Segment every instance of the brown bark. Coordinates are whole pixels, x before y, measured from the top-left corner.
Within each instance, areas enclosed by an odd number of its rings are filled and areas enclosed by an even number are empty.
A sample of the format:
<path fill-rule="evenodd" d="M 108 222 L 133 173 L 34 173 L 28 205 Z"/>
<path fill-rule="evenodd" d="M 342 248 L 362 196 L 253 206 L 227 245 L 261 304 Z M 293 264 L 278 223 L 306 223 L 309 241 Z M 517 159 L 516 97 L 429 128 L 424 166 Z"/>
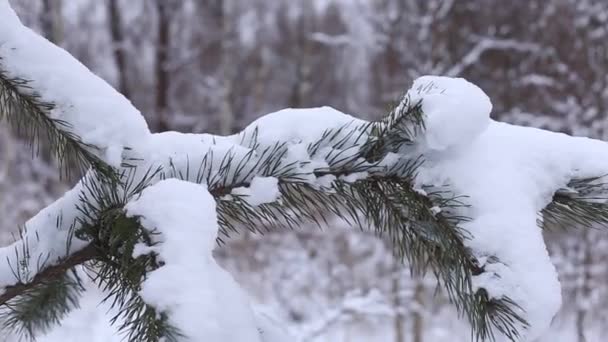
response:
<path fill-rule="evenodd" d="M 92 245 L 88 245 L 88 246 L 79 251 L 68 256 L 56 264 L 48 267 L 42 270 L 28 283 L 20 283 L 5 288 L 3 293 L 0 296 L 0 307 L 13 298 L 27 291 L 44 282 L 57 279 L 64 275 L 71 268 L 84 263 L 93 259 L 97 256 L 97 251 L 96 247 Z"/>

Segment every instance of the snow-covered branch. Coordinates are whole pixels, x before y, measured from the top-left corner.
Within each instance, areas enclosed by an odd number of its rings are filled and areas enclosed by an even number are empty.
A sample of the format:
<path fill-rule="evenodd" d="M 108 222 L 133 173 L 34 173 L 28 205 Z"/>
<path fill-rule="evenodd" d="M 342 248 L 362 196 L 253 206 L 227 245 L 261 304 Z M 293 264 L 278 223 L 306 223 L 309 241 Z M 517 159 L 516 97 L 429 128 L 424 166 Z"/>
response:
<path fill-rule="evenodd" d="M 12 115 L 11 121 L 19 123 L 27 113 L 27 106 L 10 103 L 16 101 L 31 101 L 32 110 L 39 111 L 39 121 L 50 122 L 48 126 L 64 133 L 64 139 L 78 139 L 83 147 L 111 166 L 120 166 L 123 149 L 144 138 L 149 134 L 146 122 L 137 109 L 132 106 L 130 102 L 99 77 L 92 73 L 82 64 L 68 53 L 21 24 L 7 0 L 1 0 L 0 5 L 0 56 L 0 102 L 2 110 L 0 116 Z M 20 127 L 32 131 L 33 127 Z M 32 120 L 21 125 L 31 124 Z M 61 158 L 70 156 L 60 154 Z M 55 138 L 54 143 L 61 138 Z M 33 132 L 39 134 L 44 132 Z"/>
<path fill-rule="evenodd" d="M 508 338 L 534 340 L 546 331 L 561 302 L 560 285 L 543 241 L 537 215 L 551 212 L 553 220 L 570 219 L 608 225 L 604 188 L 595 184 L 608 171 L 608 146 L 604 142 L 490 121 L 492 105 L 487 95 L 478 87 L 461 78 L 420 77 L 393 111 L 381 121 L 367 122 L 327 107 L 280 111 L 263 116 L 240 133 L 230 136 L 199 135 L 170 132 L 151 134 L 142 116 L 127 100 L 65 52 L 22 26 L 6 0 L 0 0 L 0 100 L 11 120 L 24 111 L 76 143 L 75 148 L 93 156 L 112 169 L 115 179 L 93 167 L 76 187 L 28 221 L 22 239 L 0 250 L 0 290 L 1 305 L 80 264 L 95 260 L 96 280 L 121 308 L 132 340 L 175 336 L 167 321 L 189 336 L 217 340 L 254 340 L 259 334 L 245 298 L 231 278 L 215 264 L 210 253 L 215 243 L 243 226 L 255 231 L 261 225 L 294 227 L 307 220 L 322 223 L 328 213 L 342 217 L 353 224 L 368 227 L 392 240 L 396 257 L 407 259 L 414 268 L 430 268 L 445 288 L 450 299 L 470 322 L 478 339 L 487 339 L 501 333 Z M 456 76 L 491 50 L 538 51 L 539 45 L 508 40 L 484 38 L 446 74 Z M 212 324 L 201 329 L 198 313 L 204 310 Z M 223 326 L 237 321 L 240 329 L 227 329 Z M 591 185 L 594 197 L 585 196 Z"/>

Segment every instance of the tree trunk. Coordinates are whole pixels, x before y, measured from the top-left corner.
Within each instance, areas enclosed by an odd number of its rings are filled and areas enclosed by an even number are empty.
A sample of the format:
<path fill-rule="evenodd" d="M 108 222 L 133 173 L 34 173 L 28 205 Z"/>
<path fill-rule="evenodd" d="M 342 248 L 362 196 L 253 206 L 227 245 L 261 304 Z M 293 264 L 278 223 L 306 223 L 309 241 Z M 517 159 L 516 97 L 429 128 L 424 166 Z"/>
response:
<path fill-rule="evenodd" d="M 221 63 L 220 67 L 221 73 L 221 107 L 219 121 L 219 131 L 221 135 L 229 135 L 234 133 L 236 120 L 232 103 L 233 83 L 234 76 L 232 71 L 236 70 L 234 44 L 236 44 L 235 29 L 229 22 L 228 11 L 228 4 L 223 0 L 218 0 L 215 5 L 215 12 L 218 18 L 219 25 L 221 26 Z"/>
<path fill-rule="evenodd" d="M 402 305 L 400 293 L 401 289 L 400 275 L 398 271 L 399 267 L 399 264 L 396 264 L 394 277 L 392 283 L 393 307 L 395 311 L 394 324 L 393 323 L 394 333 L 394 342 L 405 342 L 404 316 L 402 312 Z"/>
<path fill-rule="evenodd" d="M 156 57 L 155 65 L 156 83 L 156 93 L 155 110 L 157 117 L 156 121 L 157 125 L 156 129 L 160 132 L 169 130 L 168 116 L 169 97 L 169 77 L 167 69 L 169 44 L 170 24 L 170 10 L 168 2 L 164 0 L 156 0 L 156 4 L 158 17 Z"/>
<path fill-rule="evenodd" d="M 581 302 L 585 303 L 588 302 L 591 290 L 591 269 L 593 261 L 591 250 L 591 232 L 588 230 L 583 230 L 583 237 L 580 248 L 583 255 L 581 267 L 583 271 L 581 288 L 579 290 L 580 296 L 577 302 Z M 581 303 L 576 303 L 579 305 L 576 312 L 576 327 L 578 342 L 587 342 L 585 331 L 585 322 L 588 308 L 584 306 L 581 306 Z"/>
<path fill-rule="evenodd" d="M 108 0 L 108 18 L 113 51 L 114 60 L 117 68 L 118 84 L 118 89 L 125 97 L 130 98 L 130 93 L 128 88 L 126 66 L 125 40 L 120 11 L 117 0 Z"/>
<path fill-rule="evenodd" d="M 41 24 L 43 33 L 46 38 L 50 41 L 57 45 L 60 45 L 62 39 L 63 31 L 62 10 L 61 12 L 62 4 L 61 0 L 43 0 L 42 2 L 43 10 L 40 17 Z"/>
<path fill-rule="evenodd" d="M 412 332 L 413 342 L 423 342 L 424 336 L 424 322 L 422 310 L 424 306 L 424 286 L 421 279 L 416 279 L 416 285 L 415 290 L 414 299 L 416 303 L 416 309 L 413 314 L 413 325 Z"/>

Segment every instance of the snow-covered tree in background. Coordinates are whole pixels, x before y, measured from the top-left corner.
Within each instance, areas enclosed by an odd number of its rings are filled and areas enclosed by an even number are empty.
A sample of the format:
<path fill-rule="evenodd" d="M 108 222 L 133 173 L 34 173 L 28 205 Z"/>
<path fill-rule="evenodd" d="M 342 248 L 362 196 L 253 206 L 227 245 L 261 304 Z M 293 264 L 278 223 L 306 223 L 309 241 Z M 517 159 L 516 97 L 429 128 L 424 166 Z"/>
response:
<path fill-rule="evenodd" d="M 79 169 L 84 176 L 72 190 L 26 222 L 19 240 L 0 251 L 6 262 L 0 268 L 0 305 L 4 306 L 4 326 L 33 336 L 58 321 L 77 304 L 83 276 L 91 276 L 119 313 L 114 320 L 131 341 L 182 340 L 208 340 L 268 341 L 270 334 L 281 334 L 250 309 L 245 294 L 210 255 L 215 241 L 222 242 L 242 228 L 257 232 L 260 227 L 299 226 L 307 221 L 322 225 L 333 215 L 390 239 L 396 256 L 418 273 L 428 271 L 434 274 L 459 312 L 468 319 L 476 339 L 534 340 L 545 332 L 561 304 L 560 285 L 540 234 L 543 227 L 578 225 L 588 227 L 608 224 L 601 177 L 608 169 L 608 146 L 602 142 L 499 123 L 488 119 L 493 105 L 481 89 L 463 79 L 420 77 L 393 110 L 383 120 L 366 122 L 329 108 L 286 110 L 264 116 L 236 135 L 222 136 L 150 132 L 142 115 L 126 99 L 65 52 L 23 26 L 5 0 L 0 5 L 0 117 L 5 118 L 38 149 L 42 138 L 65 170 Z"/>

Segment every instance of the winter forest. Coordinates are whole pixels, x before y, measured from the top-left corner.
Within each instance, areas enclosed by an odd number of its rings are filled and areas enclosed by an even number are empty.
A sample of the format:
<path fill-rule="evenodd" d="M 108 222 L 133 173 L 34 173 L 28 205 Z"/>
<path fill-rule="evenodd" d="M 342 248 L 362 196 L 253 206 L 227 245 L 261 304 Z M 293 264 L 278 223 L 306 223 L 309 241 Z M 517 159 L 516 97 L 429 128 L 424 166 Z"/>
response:
<path fill-rule="evenodd" d="M 249 147 L 267 144 L 270 152 L 276 138 L 289 144 L 300 130 L 325 124 L 343 136 L 344 112 L 357 118 L 356 124 L 413 115 L 400 137 L 414 138 L 377 158 L 375 167 L 393 156 L 418 153 L 416 112 L 426 110 L 426 163 L 394 162 L 409 181 L 449 179 L 471 197 L 469 217 L 495 205 L 505 212 L 486 221 L 504 227 L 524 222 L 524 215 L 513 217 L 510 211 L 525 207 L 520 192 L 539 194 L 528 201 L 543 209 L 525 217 L 548 227 L 532 234 L 516 227 L 482 235 L 467 247 L 494 251 L 512 260 L 513 274 L 497 267 L 494 275 L 515 288 L 529 289 L 530 301 L 514 307 L 529 313 L 530 337 L 521 342 L 602 342 L 608 333 L 608 230 L 600 225 L 608 221 L 607 192 L 601 177 L 608 174 L 608 147 L 599 141 L 608 139 L 608 0 L 12 0 L 0 0 L 0 79 L 10 61 L 2 47 L 10 34 L 9 3 L 23 24 L 65 50 L 117 90 L 141 112 L 151 132 L 210 133 L 209 144 L 236 144 L 229 138 L 237 136 Z M 408 261 L 408 252 L 395 253 L 395 237 L 349 223 L 333 211 L 333 205 L 324 202 L 304 211 L 309 223 L 295 225 L 288 216 L 279 224 L 223 223 L 236 232 L 219 236 L 212 257 L 240 285 L 260 320 L 252 329 L 276 331 L 277 336 L 242 342 L 369 342 L 444 342 L 493 341 L 493 336 L 471 333 L 476 330 L 453 302 L 449 288 L 438 283 L 435 275 Z M 32 148 L 30 135 L 0 115 L 0 248 L 22 238 L 22 225 L 78 184 L 81 176 L 72 160 L 64 163 L 53 156 L 52 138 L 44 137 Z M 123 341 L 124 322 L 132 318 L 117 315 L 121 308 L 88 275 L 80 274 L 85 291 L 69 313 L 51 315 L 42 323 L 21 327 L 0 308 L 0 342 L 26 341 L 32 328 L 39 342 L 79 341 L 100 342 Z M 219 225 L 203 213 L 207 208 L 188 210 L 191 200 L 208 201 L 210 191 L 196 191 L 177 181 L 163 180 L 126 205 L 127 211 L 163 226 L 167 219 L 148 210 L 184 211 L 172 223 L 206 241 L 192 221 Z M 251 208 L 278 200 L 276 178 L 256 177 L 246 186 L 221 195 L 252 198 L 244 206 Z M 185 284 L 203 279 L 176 276 L 162 264 L 145 283 L 164 275 L 178 285 L 154 284 L 164 295 L 145 297 L 161 308 L 171 292 L 189 294 Z M 124 121 L 99 101 L 95 119 L 93 125 L 114 124 L 127 142 L 145 138 L 130 130 L 140 121 Z M 168 265 L 180 258 L 178 250 L 197 255 L 188 239 L 168 231 L 161 251 Z M 136 153 L 156 157 L 196 136 L 186 134 L 183 142 L 173 144 L 168 135 Z M 554 192 L 598 195 L 587 198 L 593 207 L 557 202 Z M 360 172 L 341 172 L 336 179 L 352 185 L 374 172 L 366 169 Z M 335 145 L 338 157 L 347 154 L 349 142 L 359 147 L 359 138 L 348 133 Z M 293 113 L 294 120 L 262 116 L 287 108 L 323 108 Z M 560 282 L 543 281 L 553 273 L 538 248 L 544 241 Z M 242 317 L 227 308 L 237 300 L 230 296 L 212 302 L 225 307 L 225 320 Z M 183 321 L 198 318 L 197 305 L 210 305 L 202 299 L 182 305 L 190 309 Z M 476 139 L 474 156 L 458 152 L 456 145 Z M 548 295 L 561 291 L 561 307 L 555 317 L 540 312 L 560 305 Z M 63 66 L 35 48 L 48 68 L 61 72 Z M 467 111 L 462 117 L 442 117 L 447 105 Z M 454 197 L 430 209 L 452 214 Z M 519 125 L 598 140 L 572 138 L 534 130 L 520 130 Z M 331 188 L 335 175 L 317 176 L 318 186 Z M 491 123 L 485 124 L 475 113 L 491 111 Z M 431 102 L 444 95 L 457 98 L 444 105 Z M 479 279 L 475 286 L 495 286 L 496 279 Z M 134 256 L 151 253 L 154 244 L 132 252 Z M 223 217 L 235 208 L 225 206 L 218 214 L 221 228 Z M 0 299 L 5 285 L 4 265 L 0 269 Z M 331 162 L 314 158 L 309 146 L 309 164 Z M 476 255 L 494 267 L 493 255 Z M 425 188 L 412 188 L 423 196 L 435 193 Z M 425 75 L 442 75 L 451 79 L 419 78 Z M 185 178 L 171 162 L 175 178 Z M 536 323 L 549 327 L 536 335 Z M 260 131 L 249 129 L 251 122 L 260 123 Z M 383 148 L 395 143 L 392 136 L 384 141 Z M 78 93 L 79 83 L 64 85 Z M 515 280 L 523 273 L 527 278 L 522 285 Z M 27 67 L 28 58 L 14 67 Z M 496 290 L 509 294 L 509 285 Z M 204 336 L 193 341 L 215 341 Z M 491 248 L 480 243 L 492 240 Z"/>

